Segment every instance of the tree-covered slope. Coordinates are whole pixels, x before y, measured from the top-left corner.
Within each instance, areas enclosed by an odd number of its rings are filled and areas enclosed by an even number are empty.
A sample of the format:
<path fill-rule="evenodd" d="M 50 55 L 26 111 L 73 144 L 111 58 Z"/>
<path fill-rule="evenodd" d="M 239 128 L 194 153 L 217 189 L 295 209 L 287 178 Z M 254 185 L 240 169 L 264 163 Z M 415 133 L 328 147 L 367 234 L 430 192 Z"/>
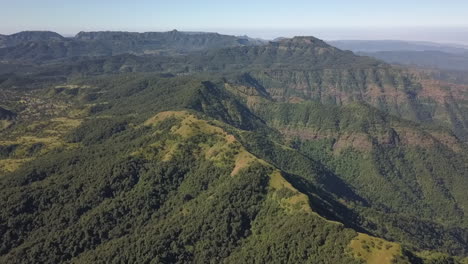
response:
<path fill-rule="evenodd" d="M 3 120 L 9 120 L 13 119 L 16 115 L 15 113 L 4 108 L 0 107 L 0 119 Z"/>
<path fill-rule="evenodd" d="M 314 263 L 318 260 L 328 263 L 358 263 L 349 244 L 358 234 L 340 224 L 327 221 L 312 211 L 307 196 L 294 188 L 277 169 L 246 151 L 236 139 L 214 123 L 203 120 L 188 112 L 161 112 L 140 125 L 128 123 L 123 128 L 115 130 L 116 125 L 103 120 L 91 120 L 82 127 L 89 132 L 83 138 L 80 128 L 69 136 L 72 141 L 83 145 L 69 151 L 48 154 L 28 164 L 2 180 L 2 238 L 1 258 L 7 263 L 42 262 L 46 263 L 67 262 L 75 263 L 90 262 L 149 262 L 158 263 L 217 262 L 236 263 L 240 261 L 255 262 L 301 262 Z M 391 251 L 390 259 L 406 261 L 401 250 Z M 95 132 L 89 133 L 91 126 Z M 272 236 L 276 239 L 265 239 Z"/>
<path fill-rule="evenodd" d="M 0 130 L 7 128 L 11 123 L 12 120 L 15 119 L 16 115 L 15 113 L 4 108 L 0 107 Z"/>
<path fill-rule="evenodd" d="M 47 262 L 157 262 L 298 263 L 351 263 L 363 260 L 368 263 L 431 263 L 432 259 L 455 261 L 451 256 L 418 253 L 422 250 L 440 251 L 462 256 L 466 254 L 466 163 L 465 145 L 445 130 L 426 128 L 388 115 L 372 107 L 357 103 L 346 106 L 329 106 L 314 102 L 278 102 L 258 86 L 242 86 L 225 78 L 205 75 L 179 76 L 144 74 L 125 74 L 84 79 L 39 90 L 35 95 L 44 102 L 43 112 L 29 113 L 35 105 L 17 106 L 18 117 L 15 124 L 1 134 L 9 139 L 0 143 L 4 149 L 15 144 L 20 147 L 2 156 L 2 160 L 18 160 L 19 165 L 0 177 L 2 205 L 0 224 L 3 239 L 0 258 L 7 263 Z M 41 151 L 25 154 L 26 139 L 32 140 L 28 133 L 35 135 L 34 141 L 42 144 Z"/>
<path fill-rule="evenodd" d="M 15 74 L 7 74 L 4 78 L 26 78 L 37 80 L 48 78 L 65 78 L 128 72 L 152 72 L 176 74 L 190 74 L 204 72 L 223 74 L 230 73 L 248 73 L 250 77 L 246 82 L 259 85 L 276 100 L 287 101 L 316 100 L 328 104 L 343 105 L 357 101 L 365 102 L 381 110 L 405 119 L 447 127 L 453 130 L 458 137 L 466 141 L 468 137 L 467 104 L 467 85 L 449 83 L 449 78 L 438 78 L 445 81 L 434 81 L 432 76 L 416 71 L 393 67 L 372 58 L 357 56 L 351 52 L 337 49 L 316 38 L 310 37 L 297 37 L 261 45 L 243 45 L 236 47 L 217 49 L 210 49 L 182 56 L 138 56 L 132 55 L 106 56 L 95 58 L 83 58 L 61 61 L 31 69 L 26 66 L 17 70 Z M 103 55 L 113 54 L 112 49 L 101 43 L 101 39 L 115 43 L 134 36 L 130 33 L 121 33 L 104 32 L 81 44 L 77 42 L 67 42 L 72 48 L 52 48 L 49 53 L 56 52 L 66 56 L 78 56 L 84 49 L 85 53 L 99 55 L 86 50 L 88 45 L 98 45 Z M 186 43 L 183 39 L 175 38 L 171 48 Z M 33 49 L 30 54 L 32 57 L 43 56 Z M 166 33 L 191 37 L 195 36 L 185 33 Z M 20 56 L 27 56 L 28 52 L 19 51 Z M 15 56 L 13 51 L 7 51 L 8 56 Z M 27 76 L 23 77 L 23 72 L 27 72 Z"/>
<path fill-rule="evenodd" d="M 393 67 L 379 61 L 334 48 L 313 37 L 300 37 L 254 46 L 215 34 L 192 34 L 177 32 L 150 34 L 101 32 L 80 34 L 76 40 L 57 41 L 49 51 L 50 42 L 30 42 L 24 46 L 44 45 L 43 50 L 59 54 L 45 59 L 34 48 L 18 55 L 30 56 L 43 64 L 17 62 L 0 64 L 0 105 L 15 117 L 4 118 L 0 132 L 0 195 L 3 207 L 0 211 L 0 262 L 13 263 L 43 262 L 48 263 L 66 262 L 221 263 L 354 263 L 456 263 L 468 255 L 467 180 L 467 86 L 432 80 L 426 73 Z M 158 39 L 160 47 L 176 46 L 178 55 L 139 56 L 126 54 L 89 58 L 68 56 L 94 56 L 88 48 L 113 54 L 133 47 L 139 50 L 150 38 Z M 200 50 L 187 54 L 184 45 Z"/>
<path fill-rule="evenodd" d="M 272 162 L 285 171 L 302 176 L 316 184 L 321 185 L 348 206 L 355 208 L 364 219 L 357 220 L 363 228 L 389 238 L 393 236 L 422 248 L 437 244 L 439 248 L 450 248 L 465 251 L 466 235 L 466 176 L 468 160 L 466 144 L 461 141 L 448 130 L 422 126 L 416 123 L 401 120 L 367 105 L 355 103 L 340 107 L 313 102 L 275 102 L 255 92 L 255 88 L 242 86 L 238 87 L 227 84 L 228 89 L 242 96 L 250 109 L 270 127 L 275 128 L 285 137 L 287 148 L 278 147 L 274 142 L 255 135 L 245 142 L 253 142 L 252 149 L 260 156 Z M 319 174 L 313 173 L 317 167 L 321 168 Z M 400 237 L 406 233 L 412 233 L 413 236 Z M 431 233 L 435 229 L 439 229 L 438 233 Z M 441 233 L 445 233 L 444 238 L 440 239 Z M 414 231 L 416 225 L 421 230 Z M 346 219 L 346 214 L 340 219 Z"/>

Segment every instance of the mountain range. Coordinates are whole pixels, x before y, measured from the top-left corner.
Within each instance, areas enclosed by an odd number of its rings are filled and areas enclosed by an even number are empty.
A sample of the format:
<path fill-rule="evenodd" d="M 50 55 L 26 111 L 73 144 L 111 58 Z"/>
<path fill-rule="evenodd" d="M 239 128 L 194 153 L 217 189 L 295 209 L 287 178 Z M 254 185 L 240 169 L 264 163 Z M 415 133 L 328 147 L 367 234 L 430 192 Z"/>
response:
<path fill-rule="evenodd" d="M 388 63 L 406 65 L 434 69 L 453 71 L 468 71 L 468 46 L 453 44 L 444 44 L 429 42 L 388 41 L 377 41 L 341 40 L 343 41 L 333 41 L 327 42 L 332 45 L 345 50 L 350 50 L 361 55 L 370 56 L 384 61 Z"/>
<path fill-rule="evenodd" d="M 123 54 L 127 53 L 140 55 L 147 54 L 177 54 L 206 49 L 212 49 L 224 47 L 257 45 L 263 43 L 262 41 L 246 37 L 238 37 L 222 35 L 215 33 L 191 32 L 181 32 L 175 30 L 168 32 L 149 32 L 145 33 L 127 32 L 80 32 L 75 37 L 69 38 L 65 38 L 56 33 L 47 31 L 43 32 L 30 31 L 4 36 L 0 36 L 0 52 L 0 60 L 12 61 L 41 62 L 66 58 L 84 56 L 105 56 Z"/>
<path fill-rule="evenodd" d="M 0 49 L 0 136 L 0 197 L 3 207 L 0 211 L 0 263 L 92 263 L 99 262 L 134 263 L 467 263 L 468 249 L 468 147 L 468 83 L 434 79 L 435 71 L 394 66 L 373 58 L 338 49 L 315 37 L 293 37 L 268 42 L 213 33 L 189 33 L 173 31 L 160 33 L 100 32 L 79 33 L 75 38 L 58 38 L 54 33 L 26 32 L 0 38 L 5 48 Z"/>
<path fill-rule="evenodd" d="M 421 51 L 438 51 L 453 54 L 462 54 L 467 52 L 468 46 L 464 45 L 457 44 L 414 41 L 388 40 L 336 40 L 334 41 L 328 41 L 327 43 L 338 48 L 345 50 L 351 50 L 355 52 L 365 52 L 372 53 L 370 52 L 393 51 L 412 51 L 416 52 Z"/>

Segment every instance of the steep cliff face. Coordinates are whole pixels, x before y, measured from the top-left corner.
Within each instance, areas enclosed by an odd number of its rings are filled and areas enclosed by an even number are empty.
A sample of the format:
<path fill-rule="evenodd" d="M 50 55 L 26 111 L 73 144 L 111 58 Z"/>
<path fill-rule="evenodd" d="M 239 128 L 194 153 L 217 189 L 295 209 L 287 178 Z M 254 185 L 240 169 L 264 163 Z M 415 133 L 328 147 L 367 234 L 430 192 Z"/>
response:
<path fill-rule="evenodd" d="M 364 102 L 390 114 L 406 119 L 425 123 L 445 126 L 451 128 L 457 136 L 464 140 L 468 140 L 468 124 L 467 120 L 468 112 L 468 86 L 430 80 L 403 70 L 386 67 L 379 68 L 355 69 L 344 70 L 336 69 L 326 69 L 310 71 L 273 70 L 258 71 L 251 73 L 256 82 L 262 86 L 273 99 L 282 102 L 300 102 L 306 100 L 311 100 L 334 105 L 344 105 L 354 102 Z"/>
<path fill-rule="evenodd" d="M 468 124 L 466 118 L 468 111 L 468 86 L 433 80 L 424 73 L 391 66 L 370 58 L 357 56 L 350 52 L 341 51 L 317 39 L 308 37 L 297 37 L 292 39 L 286 39 L 263 46 L 236 48 L 218 51 L 208 55 L 209 61 L 226 69 L 236 69 L 243 66 L 249 78 L 237 78 L 236 83 L 242 83 L 246 86 L 256 87 L 266 92 L 268 97 L 280 102 L 300 102 L 306 100 L 311 100 L 334 105 L 344 105 L 354 102 L 364 102 L 390 114 L 403 118 L 424 123 L 449 127 L 463 140 L 468 140 Z"/>
<path fill-rule="evenodd" d="M 247 72 L 248 78 L 243 77 L 236 79 L 235 83 L 242 84 L 246 87 L 250 86 L 263 91 L 271 98 L 280 102 L 301 102 L 305 100 L 311 100 L 334 105 L 344 105 L 354 102 L 364 102 L 392 115 L 406 119 L 433 125 L 440 125 L 448 127 L 453 130 L 458 137 L 464 140 L 468 140 L 468 124 L 466 118 L 468 111 L 468 86 L 441 81 L 435 81 L 426 73 L 391 66 L 368 57 L 357 56 L 350 52 L 340 50 L 330 46 L 321 40 L 311 37 L 296 37 L 291 39 L 285 39 L 262 46 L 234 48 L 206 52 L 205 59 L 210 62 L 211 70 L 240 70 Z"/>
<path fill-rule="evenodd" d="M 435 242 L 441 249 L 465 240 L 468 221 L 466 217 L 467 197 L 464 189 L 468 187 L 466 180 L 468 157 L 465 144 L 448 129 L 437 127 L 431 128 L 390 115 L 371 106 L 362 101 L 349 102 L 343 105 L 329 104 L 303 99 L 299 100 L 279 101 L 265 96 L 254 86 L 238 86 L 227 83 L 226 88 L 242 98 L 251 111 L 283 135 L 290 149 L 278 147 L 275 143 L 258 137 L 251 144 L 260 144 L 264 147 L 254 152 L 261 157 L 272 162 L 282 170 L 295 175 L 300 175 L 329 191 L 338 195 L 338 199 L 361 214 L 360 226 L 370 232 L 389 239 L 397 239 L 424 249 Z M 341 219 L 352 219 L 352 216 L 344 214 Z M 456 246 L 457 250 L 465 251 L 464 246 Z M 439 235 L 420 236 L 432 232 Z M 405 235 L 401 237 L 401 233 L 411 233 L 413 237 Z M 444 238 L 443 242 L 437 238 L 441 233 Z M 318 175 L 312 172 L 320 167 Z M 418 226 L 418 231 L 412 230 L 412 226 Z M 455 236 L 455 229 L 461 232 Z M 312 164 L 317 160 L 320 164 Z"/>

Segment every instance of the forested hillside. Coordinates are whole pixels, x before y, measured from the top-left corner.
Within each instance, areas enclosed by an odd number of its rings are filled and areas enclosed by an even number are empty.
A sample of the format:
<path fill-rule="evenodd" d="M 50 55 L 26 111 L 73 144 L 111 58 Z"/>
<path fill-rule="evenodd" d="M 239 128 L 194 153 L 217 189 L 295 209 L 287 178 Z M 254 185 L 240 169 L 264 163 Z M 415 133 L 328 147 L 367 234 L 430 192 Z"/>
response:
<path fill-rule="evenodd" d="M 2 205 L 0 212 L 0 263 L 323 263 L 466 263 L 468 254 L 468 209 L 467 86 L 430 79 L 430 74 L 391 66 L 374 59 L 339 50 L 314 37 L 301 37 L 252 46 L 242 43 L 226 48 L 189 44 L 186 35 L 170 40 L 177 44 L 203 48 L 192 53 L 143 56 L 128 54 L 90 58 L 84 56 L 56 61 L 40 58 L 26 63 L 22 59 L 4 62 L 0 72 L 0 197 Z M 152 34 L 108 33 L 79 33 L 79 41 L 119 44 L 152 36 Z"/>
<path fill-rule="evenodd" d="M 3 75 L 3 83 L 23 78 L 28 85 L 38 81 L 48 81 L 60 78 L 65 79 L 94 75 L 133 72 L 154 72 L 181 75 L 204 72 L 223 73 L 228 77 L 239 72 L 245 73 L 249 75 L 244 82 L 262 86 L 274 99 L 284 101 L 317 100 L 326 104 L 345 105 L 352 102 L 361 101 L 371 105 L 383 111 L 402 118 L 433 125 L 449 127 L 461 140 L 468 140 L 468 121 L 466 117 L 468 113 L 468 85 L 459 77 L 451 74 L 436 81 L 425 73 L 419 71 L 396 68 L 375 59 L 357 56 L 352 53 L 333 48 L 321 40 L 311 37 L 297 37 L 292 39 L 286 39 L 264 45 L 238 47 L 219 49 L 210 49 L 181 56 L 147 56 L 121 55 L 108 57 L 90 58 L 83 57 L 39 66 L 20 65 L 11 73 Z M 460 83 L 456 85 L 450 82 Z"/>

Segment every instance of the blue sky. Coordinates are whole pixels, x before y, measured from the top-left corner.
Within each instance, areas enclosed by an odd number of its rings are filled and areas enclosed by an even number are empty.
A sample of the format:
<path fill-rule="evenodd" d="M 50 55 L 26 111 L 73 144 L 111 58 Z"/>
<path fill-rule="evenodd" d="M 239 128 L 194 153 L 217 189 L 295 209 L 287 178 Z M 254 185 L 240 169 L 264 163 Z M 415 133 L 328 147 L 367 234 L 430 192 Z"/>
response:
<path fill-rule="evenodd" d="M 270 38 L 280 36 L 315 34 L 329 39 L 352 38 L 390 38 L 429 38 L 430 32 L 434 32 L 433 38 L 447 38 L 447 28 L 453 31 L 449 40 L 457 42 L 456 36 L 468 31 L 468 0 L 388 0 L 382 1 L 372 0 L 268 0 L 232 0 L 228 1 L 216 0 L 170 0 L 166 1 L 154 0 L 127 1 L 119 0 L 0 0 L 0 33 L 7 34 L 23 30 L 52 30 L 64 34 L 74 34 L 79 31 L 108 30 L 143 31 L 161 31 L 173 29 L 195 31 L 215 31 L 232 34 L 246 34 L 256 37 Z M 459 42 L 466 41 L 462 38 Z"/>

